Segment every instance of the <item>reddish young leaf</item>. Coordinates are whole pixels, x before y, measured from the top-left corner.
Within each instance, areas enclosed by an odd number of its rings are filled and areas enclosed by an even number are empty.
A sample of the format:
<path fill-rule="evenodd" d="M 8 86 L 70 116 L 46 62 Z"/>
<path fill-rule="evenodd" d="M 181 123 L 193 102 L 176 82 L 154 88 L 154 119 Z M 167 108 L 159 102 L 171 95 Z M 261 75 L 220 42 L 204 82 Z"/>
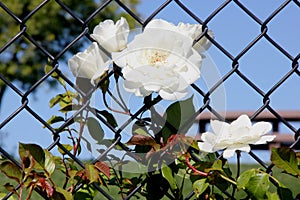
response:
<path fill-rule="evenodd" d="M 81 177 L 80 178 L 84 181 L 88 181 L 88 178 L 86 174 L 86 170 L 85 169 L 81 169 L 83 170 L 78 171 L 75 176 Z"/>
<path fill-rule="evenodd" d="M 192 147 L 196 149 L 199 149 L 197 141 L 193 138 L 185 135 L 179 134 L 174 134 L 170 136 L 167 141 L 168 145 L 172 148 L 175 147 L 173 146 L 180 143 L 182 145 L 186 145 Z"/>
<path fill-rule="evenodd" d="M 101 172 L 109 179 L 110 179 L 110 167 L 104 162 L 99 161 L 95 163 L 94 166 Z"/>
<path fill-rule="evenodd" d="M 44 178 L 39 178 L 38 181 L 37 185 L 41 187 L 43 191 L 46 191 L 48 197 L 52 197 L 54 190 L 50 183 Z"/>
<path fill-rule="evenodd" d="M 138 145 L 153 146 L 153 145 L 157 143 L 156 142 L 153 138 L 149 136 L 139 135 L 133 135 L 130 139 L 126 144 L 129 145 Z"/>

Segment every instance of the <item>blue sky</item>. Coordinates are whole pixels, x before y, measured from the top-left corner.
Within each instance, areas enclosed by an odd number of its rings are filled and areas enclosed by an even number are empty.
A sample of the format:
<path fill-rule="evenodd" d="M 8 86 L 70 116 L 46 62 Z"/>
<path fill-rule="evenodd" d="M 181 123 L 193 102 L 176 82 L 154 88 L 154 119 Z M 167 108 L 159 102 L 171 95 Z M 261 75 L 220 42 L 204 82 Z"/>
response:
<path fill-rule="evenodd" d="M 291 68 L 291 61 L 284 56 L 280 51 L 275 48 L 263 37 L 255 46 L 239 59 L 239 69 L 243 73 L 263 91 L 266 92 L 287 73 Z M 207 25 L 214 33 L 216 41 L 235 57 L 254 39 L 261 33 L 261 27 L 232 1 L 231 3 L 214 18 Z M 45 148 L 51 143 L 52 137 L 47 130 L 43 129 L 41 124 L 34 119 L 30 114 L 24 110 L 1 130 L 0 140 L 2 146 L 9 151 L 15 152 L 19 141 L 27 143 L 39 143 Z M 292 2 L 267 24 L 268 28 L 268 35 L 271 37 L 289 53 L 294 57 L 300 53 L 300 40 L 299 36 L 300 28 L 300 16 L 299 7 Z M 263 98 L 258 94 L 236 75 L 232 75 L 224 84 L 225 97 L 221 100 L 224 104 L 224 109 L 232 111 L 239 110 L 256 110 L 263 105 Z M 300 106 L 299 102 L 300 96 L 299 88 L 300 82 L 300 77 L 294 74 L 270 96 L 271 100 L 271 106 L 276 110 L 300 110 Z M 50 118 L 58 108 L 50 109 L 48 105 L 49 100 L 58 93 L 63 92 L 60 88 L 51 91 L 46 85 L 41 85 L 38 89 L 36 93 L 29 96 L 30 101 L 29 106 L 45 119 Z M 216 69 L 221 77 L 231 70 L 232 61 L 219 50 L 213 46 L 208 50 L 206 60 L 202 66 L 203 72 L 202 76 L 212 68 Z M 262 21 L 266 20 L 270 14 L 281 5 L 284 1 L 264 0 L 266 1 L 255 0 L 247 1 L 240 1 Z M 183 0 L 182 2 L 196 15 L 203 20 L 214 10 L 224 2 L 217 0 L 213 1 L 205 0 Z M 175 2 L 171 2 L 162 12 L 158 14 L 155 18 L 161 18 L 176 24 L 179 22 L 190 23 L 196 23 L 196 21 L 184 12 Z M 4 97 L 0 117 L 1 122 L 18 108 L 21 104 L 21 98 L 8 89 Z M 138 8 L 144 20 L 165 1 L 154 0 L 142 0 L 142 4 Z M 73 77 L 64 63 L 60 63 L 62 71 L 68 76 Z M 198 83 L 206 90 L 208 77 L 203 77 Z M 212 84 L 215 82 L 212 78 Z"/>

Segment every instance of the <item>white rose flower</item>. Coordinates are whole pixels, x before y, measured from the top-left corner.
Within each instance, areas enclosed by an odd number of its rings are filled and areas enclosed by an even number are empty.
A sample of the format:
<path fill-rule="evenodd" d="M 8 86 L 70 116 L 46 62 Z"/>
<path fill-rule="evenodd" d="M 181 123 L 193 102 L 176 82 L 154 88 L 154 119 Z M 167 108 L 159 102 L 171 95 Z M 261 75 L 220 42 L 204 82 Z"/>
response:
<path fill-rule="evenodd" d="M 128 44 L 126 49 L 121 52 L 113 53 L 112 56 L 114 62 L 123 69 L 122 71 L 125 79 L 124 86 L 125 90 L 133 93 L 138 96 L 146 96 L 156 91 L 163 99 L 172 100 L 179 99 L 187 95 L 187 90 L 188 86 L 196 81 L 200 76 L 200 68 L 202 59 L 199 53 L 194 50 L 192 46 L 193 40 L 189 37 L 170 30 L 164 26 L 167 23 L 163 23 L 153 28 L 146 27 L 143 33 L 136 36 L 132 42 Z"/>
<path fill-rule="evenodd" d="M 272 128 L 271 124 L 267 122 L 261 122 L 255 123 L 252 127 L 249 117 L 246 115 L 241 115 L 238 119 L 234 121 L 230 124 L 216 120 L 211 120 L 211 127 L 214 133 L 206 132 L 202 134 L 201 138 L 203 142 L 198 142 L 199 149 L 206 152 L 215 152 L 219 150 L 225 149 L 223 153 L 223 158 L 229 158 L 233 156 L 236 150 L 248 152 L 251 150 L 249 144 L 255 144 L 253 145 L 262 144 L 272 141 L 276 136 L 274 135 L 266 135 Z"/>
<path fill-rule="evenodd" d="M 111 53 L 112 52 L 117 52 L 122 50 L 126 48 L 128 35 L 129 33 L 129 27 L 128 23 L 125 18 L 122 17 L 122 18 L 115 23 L 111 20 L 106 20 L 102 22 L 101 22 L 94 28 L 93 33 L 91 36 L 93 38 L 106 50 Z"/>
<path fill-rule="evenodd" d="M 100 77 L 108 68 L 110 62 L 107 56 L 101 51 L 96 42 L 93 42 L 84 52 L 80 52 L 75 55 L 70 59 L 68 61 L 68 65 L 72 73 L 75 77 L 79 77 L 84 78 L 91 79 L 91 83 L 92 85 L 96 85 L 99 81 Z"/>
<path fill-rule="evenodd" d="M 163 29 L 177 32 L 186 36 L 192 38 L 192 40 L 195 40 L 201 35 L 202 31 L 202 25 L 198 24 L 192 24 L 186 23 L 186 24 L 181 22 L 176 26 L 173 24 L 161 19 L 154 19 L 148 23 L 145 29 L 146 32 L 148 30 L 146 29 L 155 28 L 163 28 Z M 193 45 L 194 49 L 195 49 L 200 52 L 204 52 L 205 51 L 211 46 L 211 42 L 205 37 L 202 37 L 197 43 Z M 214 38 L 213 32 L 209 29 L 208 34 L 208 35 L 213 38 Z"/>

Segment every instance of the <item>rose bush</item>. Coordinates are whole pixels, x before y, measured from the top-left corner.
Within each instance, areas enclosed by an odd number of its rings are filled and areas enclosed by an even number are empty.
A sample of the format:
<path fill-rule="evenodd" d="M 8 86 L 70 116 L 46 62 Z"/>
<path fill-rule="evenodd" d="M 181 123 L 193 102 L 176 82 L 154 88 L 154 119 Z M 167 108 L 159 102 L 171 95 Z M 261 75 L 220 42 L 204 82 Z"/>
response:
<path fill-rule="evenodd" d="M 127 199 L 131 197 L 151 199 L 160 199 L 164 197 L 181 200 L 185 198 L 206 199 L 266 199 L 270 200 L 291 199 L 296 195 L 272 175 L 273 165 L 296 178 L 300 177 L 299 153 L 290 148 L 272 148 L 271 164 L 269 169 L 251 169 L 240 173 L 240 151 L 250 152 L 250 145 L 263 144 L 273 140 L 275 136 L 267 134 L 273 127 L 267 122 L 260 122 L 253 124 L 248 116 L 242 115 L 230 124 L 216 120 L 211 121 L 212 132 L 202 133 L 201 142 L 188 135 L 197 114 L 202 110 L 196 110 L 192 96 L 183 100 L 178 100 L 187 96 L 188 87 L 199 79 L 203 57 L 203 51 L 207 50 L 211 44 L 207 37 L 202 37 L 202 26 L 180 23 L 177 26 L 164 20 L 154 19 L 147 24 L 142 32 L 134 37 L 132 41 L 128 42 L 128 24 L 124 17 L 115 23 L 109 19 L 96 26 L 91 36 L 95 41 L 82 52 L 77 53 L 68 62 L 70 70 L 76 79 L 85 78 L 102 90 L 103 104 L 91 105 L 91 96 L 88 90 L 83 93 L 72 92 L 68 90 L 63 79 L 54 71 L 52 75 L 65 89 L 64 93 L 58 94 L 49 101 L 50 108 L 58 106 L 61 114 L 52 116 L 47 122 L 55 131 L 54 138 L 56 143 L 46 150 L 35 144 L 19 144 L 20 165 L 0 157 L 0 171 L 19 185 L 15 188 L 10 181 L 3 186 L 22 200 L 22 189 L 29 190 L 26 199 L 30 198 L 34 190 L 39 192 L 45 199 L 101 199 L 94 191 L 101 191 L 106 197 L 109 192 L 118 199 Z M 123 98 L 118 86 L 122 76 L 125 90 L 138 96 L 144 97 L 141 109 L 133 113 Z M 76 162 L 83 148 L 82 141 L 84 141 L 87 151 L 99 153 L 93 162 Z M 233 177 L 228 160 L 237 151 L 237 174 Z M 160 114 L 154 105 L 159 104 L 162 99 L 174 101 Z M 111 97 L 124 112 L 109 107 L 106 101 L 107 92 Z M 111 112 L 125 114 L 126 123 L 119 123 Z M 127 125 L 131 128 L 130 138 L 124 142 L 124 129 Z M 114 78 L 117 94 L 113 96 L 109 87 Z M 64 183 L 54 181 L 53 174 L 63 175 Z M 57 146 L 60 156 L 52 156 L 51 149 Z M 212 32 L 207 30 L 206 36 L 213 38 Z M 100 147 L 92 149 L 92 140 Z M 64 136 L 70 143 L 61 143 Z M 52 69 L 46 66 L 46 73 Z M 109 135 L 110 131 L 114 133 L 113 138 Z M 222 156 L 217 153 L 224 149 Z M 131 169 L 132 174 L 124 169 Z M 104 123 L 107 129 L 101 128 Z M 1 198 L 6 195 L 0 193 Z M 159 95 L 150 95 L 155 92 Z"/>

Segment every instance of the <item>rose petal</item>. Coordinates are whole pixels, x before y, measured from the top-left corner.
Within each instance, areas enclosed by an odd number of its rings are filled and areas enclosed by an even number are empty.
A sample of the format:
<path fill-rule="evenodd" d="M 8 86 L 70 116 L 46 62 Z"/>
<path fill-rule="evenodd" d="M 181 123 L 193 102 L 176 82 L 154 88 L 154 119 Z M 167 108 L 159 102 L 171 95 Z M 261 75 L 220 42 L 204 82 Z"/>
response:
<path fill-rule="evenodd" d="M 227 159 L 228 158 L 232 157 L 236 151 L 237 150 L 248 152 L 250 152 L 251 149 L 249 145 L 247 144 L 235 144 L 237 145 L 227 147 L 224 151 L 223 156 L 223 157 Z"/>
<path fill-rule="evenodd" d="M 224 150 L 223 152 L 223 156 L 226 160 L 227 159 L 233 156 L 236 150 L 235 148 L 229 149 L 228 148 Z"/>
<path fill-rule="evenodd" d="M 216 137 L 217 137 L 214 133 L 208 132 L 204 132 L 206 133 L 202 133 L 201 136 L 201 140 L 204 140 L 202 141 L 210 143 L 212 144 L 216 142 Z"/>
<path fill-rule="evenodd" d="M 150 21 L 146 26 L 144 30 L 144 32 L 146 32 L 152 29 L 160 29 L 172 31 L 175 31 L 176 28 L 174 24 L 171 23 L 161 19 L 154 19 Z"/>
<path fill-rule="evenodd" d="M 179 91 L 174 91 L 173 93 L 169 93 L 169 92 L 164 90 L 160 90 L 159 93 L 159 94 L 163 99 L 170 100 L 177 100 L 181 99 L 187 95 L 188 93 L 188 91 L 187 90 Z"/>
<path fill-rule="evenodd" d="M 274 135 L 266 135 L 262 136 L 256 139 L 258 140 L 250 142 L 248 143 L 252 144 L 264 144 L 268 142 L 272 141 L 277 137 Z"/>
<path fill-rule="evenodd" d="M 198 146 L 201 151 L 208 152 L 214 152 L 213 149 L 213 145 L 209 143 L 205 142 L 198 142 Z"/>
<path fill-rule="evenodd" d="M 193 45 L 194 49 L 201 53 L 209 49 L 211 45 L 212 44 L 210 40 L 209 41 L 206 37 L 202 37 L 196 44 Z M 209 29 L 208 34 L 211 38 L 214 38 L 214 35 L 212 31 L 210 30 Z M 198 37 L 200 34 L 197 36 Z"/>
<path fill-rule="evenodd" d="M 228 123 L 217 120 L 211 120 L 211 121 L 210 125 L 214 133 L 220 137 L 222 137 L 222 135 L 227 135 L 229 130 L 230 125 Z"/>
<path fill-rule="evenodd" d="M 77 54 L 70 59 L 68 61 L 68 65 L 72 73 L 75 77 L 79 77 L 91 79 L 94 78 L 96 79 L 98 77 L 94 77 L 95 73 L 100 74 L 101 74 L 107 69 L 108 65 L 104 63 L 109 61 L 108 60 L 108 59 L 100 49 L 97 44 L 97 43 L 93 42 L 85 51 L 77 53 Z"/>
<path fill-rule="evenodd" d="M 244 115 L 244 114 L 240 116 L 236 119 L 238 120 L 233 121 L 231 124 L 232 127 L 234 128 L 245 127 L 250 128 L 251 126 L 251 122 L 250 118 L 246 115 Z"/>
<path fill-rule="evenodd" d="M 269 132 L 272 128 L 272 127 L 271 123 L 267 122 L 259 122 L 255 124 L 251 127 L 250 132 L 251 135 L 258 135 L 260 136 L 265 134 Z"/>

